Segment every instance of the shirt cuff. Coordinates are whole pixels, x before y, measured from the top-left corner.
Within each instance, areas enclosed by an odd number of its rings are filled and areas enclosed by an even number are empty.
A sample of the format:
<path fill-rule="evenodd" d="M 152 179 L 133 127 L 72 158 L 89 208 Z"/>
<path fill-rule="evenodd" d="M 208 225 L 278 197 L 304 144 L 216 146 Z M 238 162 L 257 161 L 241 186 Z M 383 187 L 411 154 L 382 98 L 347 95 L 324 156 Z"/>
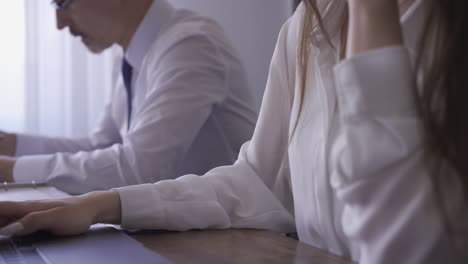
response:
<path fill-rule="evenodd" d="M 22 183 L 29 183 L 33 181 L 38 182 L 44 182 L 48 181 L 48 177 L 49 173 L 46 173 L 51 170 L 49 167 L 49 162 L 45 161 L 44 156 L 26 156 L 24 157 L 17 158 L 13 171 L 13 178 L 15 182 Z"/>
<path fill-rule="evenodd" d="M 162 209 L 163 205 L 155 205 L 153 201 L 161 201 L 158 192 L 154 191 L 154 184 L 145 184 L 143 185 L 136 185 L 113 189 L 119 193 L 121 204 L 121 224 L 123 228 L 130 229 L 151 229 L 160 228 L 162 229 L 167 226 L 164 214 Z"/>
<path fill-rule="evenodd" d="M 340 108 L 345 118 L 351 118 L 355 116 L 369 115 L 374 116 L 388 116 L 415 115 L 415 109 L 414 97 L 415 93 L 415 76 L 407 49 L 402 46 L 393 46 L 370 51 L 358 55 L 342 62 L 335 67 L 335 75 Z"/>

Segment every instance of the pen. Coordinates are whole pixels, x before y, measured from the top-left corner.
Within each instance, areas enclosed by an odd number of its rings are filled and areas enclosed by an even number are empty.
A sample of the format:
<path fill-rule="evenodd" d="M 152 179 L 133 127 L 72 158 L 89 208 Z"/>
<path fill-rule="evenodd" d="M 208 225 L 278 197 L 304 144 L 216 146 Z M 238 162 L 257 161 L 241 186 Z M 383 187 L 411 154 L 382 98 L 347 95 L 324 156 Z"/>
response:
<path fill-rule="evenodd" d="M 8 189 L 27 188 L 35 188 L 47 186 L 49 184 L 46 182 L 38 182 L 32 181 L 34 182 L 26 183 L 13 183 L 3 182 L 3 184 L 0 184 L 0 190 L 2 189 L 6 191 L 10 190 Z"/>

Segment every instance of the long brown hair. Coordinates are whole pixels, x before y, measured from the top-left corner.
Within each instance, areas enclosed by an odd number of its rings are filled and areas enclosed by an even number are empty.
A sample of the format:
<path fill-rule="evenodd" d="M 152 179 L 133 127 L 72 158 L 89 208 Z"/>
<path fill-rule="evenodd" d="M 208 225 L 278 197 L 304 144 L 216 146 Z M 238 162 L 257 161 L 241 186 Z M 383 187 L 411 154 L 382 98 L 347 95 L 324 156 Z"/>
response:
<path fill-rule="evenodd" d="M 434 197 L 446 226 L 450 232 L 455 225 L 449 216 L 454 206 L 447 203 L 454 202 L 452 187 L 461 190 L 457 194 L 458 209 L 465 211 L 468 207 L 468 14 L 468 0 L 426 0 L 426 20 L 419 46 L 420 53 L 418 57 L 417 68 L 423 72 L 423 79 L 420 86 L 416 92 L 416 101 L 425 129 L 425 140 L 426 159 L 434 191 Z M 307 66 L 310 49 L 310 35 L 313 21 L 318 21 L 320 29 L 324 31 L 316 0 L 302 0 L 305 7 L 305 13 L 299 48 L 299 57 L 302 91 L 300 108 L 301 110 L 306 90 Z"/>
<path fill-rule="evenodd" d="M 292 131 L 291 135 L 294 135 L 298 125 L 303 106 L 304 98 L 306 91 L 305 87 L 306 87 L 308 64 L 308 59 L 310 52 L 310 35 L 314 26 L 313 23 L 315 17 L 319 28 L 325 35 L 329 43 L 332 44 L 328 34 L 325 29 L 323 22 L 320 15 L 320 12 L 316 3 L 315 0 L 305 0 L 301 2 L 303 2 L 305 9 L 303 16 L 303 21 L 301 34 L 298 55 L 298 61 L 300 74 L 301 90 L 301 96 L 299 104 L 299 115 L 296 120 L 295 125 Z M 290 141 L 293 137 L 291 136 Z"/>
<path fill-rule="evenodd" d="M 437 0 L 427 0 L 427 19 L 421 39 L 418 66 L 425 73 L 418 99 L 418 104 L 425 129 L 426 135 L 427 161 L 431 170 L 431 177 L 438 204 L 450 232 L 455 226 L 450 217 L 449 207 L 454 207 L 453 202 L 458 203 L 458 209 L 465 211 L 468 204 L 468 115 L 468 101 L 468 52 L 468 2 L 464 0 L 441 1 Z M 449 197 L 457 192 L 451 194 L 447 187 L 451 189 L 459 188 L 461 192 L 458 197 Z M 447 164 L 453 172 L 447 171 Z"/>

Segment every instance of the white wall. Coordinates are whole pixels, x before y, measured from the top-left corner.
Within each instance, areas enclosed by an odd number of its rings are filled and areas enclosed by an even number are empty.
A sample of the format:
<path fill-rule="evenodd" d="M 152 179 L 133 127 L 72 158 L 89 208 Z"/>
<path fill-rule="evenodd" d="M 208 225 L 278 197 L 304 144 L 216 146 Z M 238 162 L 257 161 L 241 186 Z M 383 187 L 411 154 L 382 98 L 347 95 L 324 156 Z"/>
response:
<path fill-rule="evenodd" d="M 270 62 L 279 32 L 283 24 L 292 13 L 292 0 L 169 0 L 176 6 L 195 10 L 204 15 L 212 18 L 216 20 L 223 26 L 236 49 L 240 52 L 242 60 L 247 70 L 250 84 L 254 92 L 259 107 L 265 86 Z"/>
<path fill-rule="evenodd" d="M 0 11 L 0 31 L 2 34 L 2 40 L 0 44 L 0 105 L 2 108 L 0 112 L 0 129 L 15 131 L 22 131 L 24 128 L 24 104 L 23 100 L 24 96 L 24 47 L 25 38 L 24 31 L 25 27 L 24 22 L 24 1 L 2 1 Z"/>

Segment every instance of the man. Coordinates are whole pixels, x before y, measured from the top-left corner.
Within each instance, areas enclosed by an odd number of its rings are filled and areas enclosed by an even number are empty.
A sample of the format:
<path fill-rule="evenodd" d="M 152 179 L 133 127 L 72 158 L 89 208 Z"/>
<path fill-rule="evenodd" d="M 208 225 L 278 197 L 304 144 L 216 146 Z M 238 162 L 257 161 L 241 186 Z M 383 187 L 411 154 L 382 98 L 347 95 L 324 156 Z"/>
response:
<path fill-rule="evenodd" d="M 0 137 L 0 155 L 17 157 L 13 158 L 0 158 L 0 181 L 13 182 L 47 181 L 55 186 L 70 193 L 82 193 L 94 190 L 145 183 L 174 178 L 187 173 L 202 174 L 213 167 L 233 163 L 242 143 L 250 139 L 255 125 L 256 115 L 246 80 L 245 74 L 237 55 L 226 39 L 221 28 L 212 21 L 185 10 L 178 10 L 165 0 L 59 0 L 53 3 L 56 7 L 57 26 L 60 30 L 68 27 L 73 35 L 79 37 L 91 52 L 98 53 L 115 44 L 122 46 L 125 55 L 122 64 L 122 74 L 97 129 L 89 138 L 79 139 L 50 138 L 41 136 L 3 133 Z"/>

